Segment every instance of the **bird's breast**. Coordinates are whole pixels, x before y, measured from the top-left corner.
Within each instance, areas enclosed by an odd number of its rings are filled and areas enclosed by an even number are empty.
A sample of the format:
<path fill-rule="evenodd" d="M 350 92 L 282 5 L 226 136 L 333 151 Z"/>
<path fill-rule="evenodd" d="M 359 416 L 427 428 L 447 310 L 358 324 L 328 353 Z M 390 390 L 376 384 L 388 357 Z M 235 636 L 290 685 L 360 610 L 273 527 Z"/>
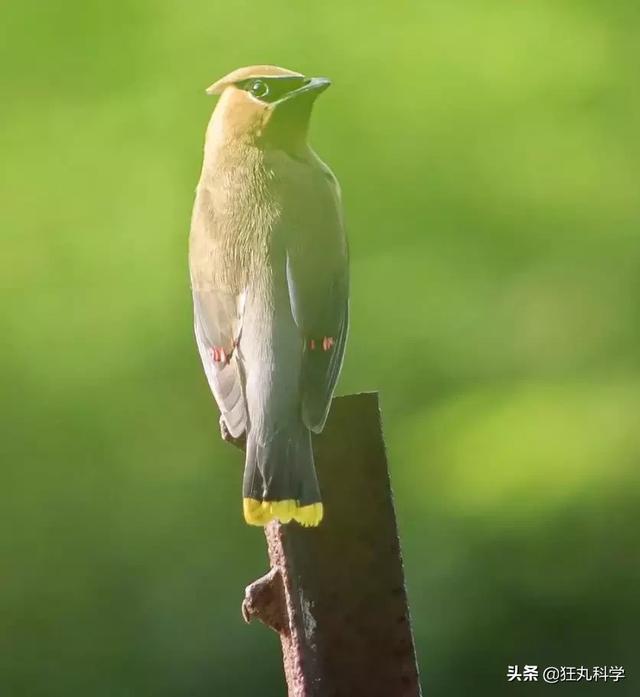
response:
<path fill-rule="evenodd" d="M 213 284 L 238 292 L 256 279 L 263 277 L 270 267 L 273 248 L 273 233 L 280 215 L 280 208 L 272 186 L 273 173 L 254 162 L 244 162 L 232 167 L 227 165 L 203 172 L 197 191 L 190 240 L 190 256 L 192 260 L 192 277 L 194 266 L 199 267 L 198 277 L 204 276 Z"/>

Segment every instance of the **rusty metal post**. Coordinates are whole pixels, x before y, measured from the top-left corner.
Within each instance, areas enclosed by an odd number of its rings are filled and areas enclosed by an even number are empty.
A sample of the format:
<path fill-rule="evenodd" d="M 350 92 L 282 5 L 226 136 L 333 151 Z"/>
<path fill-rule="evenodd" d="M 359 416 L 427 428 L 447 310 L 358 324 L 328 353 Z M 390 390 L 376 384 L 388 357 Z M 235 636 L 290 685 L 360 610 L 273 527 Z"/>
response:
<path fill-rule="evenodd" d="M 246 621 L 257 617 L 280 634 L 289 697 L 420 697 L 421 693 L 405 587 L 402 561 L 391 491 L 377 395 L 372 393 L 335 398 L 325 431 L 314 440 L 314 449 L 325 509 L 325 519 L 317 529 L 272 523 L 265 529 L 271 569 L 267 575 L 247 587 L 242 609 Z"/>

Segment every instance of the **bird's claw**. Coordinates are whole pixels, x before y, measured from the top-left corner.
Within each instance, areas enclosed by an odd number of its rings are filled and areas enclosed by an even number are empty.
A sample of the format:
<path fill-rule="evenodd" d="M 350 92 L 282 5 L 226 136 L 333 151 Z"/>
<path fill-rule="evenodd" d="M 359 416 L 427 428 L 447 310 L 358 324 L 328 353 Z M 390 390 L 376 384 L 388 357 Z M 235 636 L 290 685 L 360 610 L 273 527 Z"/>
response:
<path fill-rule="evenodd" d="M 246 433 L 242 433 L 239 437 L 232 436 L 229 430 L 225 420 L 221 414 L 219 422 L 221 439 L 231 444 L 240 449 L 244 449 L 246 445 Z"/>

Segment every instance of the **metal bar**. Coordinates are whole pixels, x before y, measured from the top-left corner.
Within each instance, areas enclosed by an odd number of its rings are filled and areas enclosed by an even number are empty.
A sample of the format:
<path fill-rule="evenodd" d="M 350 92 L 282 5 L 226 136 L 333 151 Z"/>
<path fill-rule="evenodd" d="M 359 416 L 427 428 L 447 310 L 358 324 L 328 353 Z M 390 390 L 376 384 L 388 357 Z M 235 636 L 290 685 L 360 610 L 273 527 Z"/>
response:
<path fill-rule="evenodd" d="M 314 439 L 314 450 L 326 515 L 319 528 L 306 529 L 294 524 L 270 523 L 265 530 L 271 567 L 270 573 L 247 587 L 242 611 L 247 622 L 256 617 L 280 633 L 289 697 L 420 697 L 421 692 L 412 633 L 377 394 L 373 393 L 336 398 L 324 432 Z"/>

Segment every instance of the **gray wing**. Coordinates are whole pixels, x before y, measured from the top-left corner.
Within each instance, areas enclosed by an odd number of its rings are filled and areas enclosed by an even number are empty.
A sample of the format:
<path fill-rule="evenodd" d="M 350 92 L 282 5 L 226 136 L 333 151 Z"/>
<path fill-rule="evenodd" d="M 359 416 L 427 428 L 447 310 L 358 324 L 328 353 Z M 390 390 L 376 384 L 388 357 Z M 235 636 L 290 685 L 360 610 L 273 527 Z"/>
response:
<path fill-rule="evenodd" d="M 241 330 L 243 298 L 225 292 L 212 290 L 193 290 L 195 335 L 200 355 L 208 382 L 229 432 L 234 437 L 239 437 L 246 430 L 246 410 L 242 380 L 242 370 L 235 349 Z M 229 360 L 215 361 L 213 357 L 214 348 L 223 349 Z"/>
<path fill-rule="evenodd" d="M 343 362 L 349 322 L 348 274 L 338 274 L 332 280 L 326 291 L 321 308 L 312 302 L 306 303 L 301 299 L 300 284 L 294 281 L 295 275 L 288 262 L 288 276 L 292 309 L 296 322 L 302 329 L 304 340 L 302 367 L 302 411 L 303 419 L 308 428 L 317 433 L 321 432 L 326 422 L 333 393 L 339 377 Z M 334 343 L 329 350 L 324 350 L 322 344 L 324 337 L 330 338 Z"/>
<path fill-rule="evenodd" d="M 342 366 L 349 322 L 349 287 L 348 250 L 343 225 L 339 190 L 335 181 L 324 172 L 323 177 L 324 185 L 313 199 L 307 195 L 303 228 L 290 238 L 286 261 L 286 273 L 292 314 L 304 340 L 301 381 L 302 387 L 302 415 L 305 423 L 313 432 L 320 432 L 323 428 L 329 411 L 331 400 Z M 325 337 L 332 339 L 333 345 L 325 351 L 321 343 Z"/>

